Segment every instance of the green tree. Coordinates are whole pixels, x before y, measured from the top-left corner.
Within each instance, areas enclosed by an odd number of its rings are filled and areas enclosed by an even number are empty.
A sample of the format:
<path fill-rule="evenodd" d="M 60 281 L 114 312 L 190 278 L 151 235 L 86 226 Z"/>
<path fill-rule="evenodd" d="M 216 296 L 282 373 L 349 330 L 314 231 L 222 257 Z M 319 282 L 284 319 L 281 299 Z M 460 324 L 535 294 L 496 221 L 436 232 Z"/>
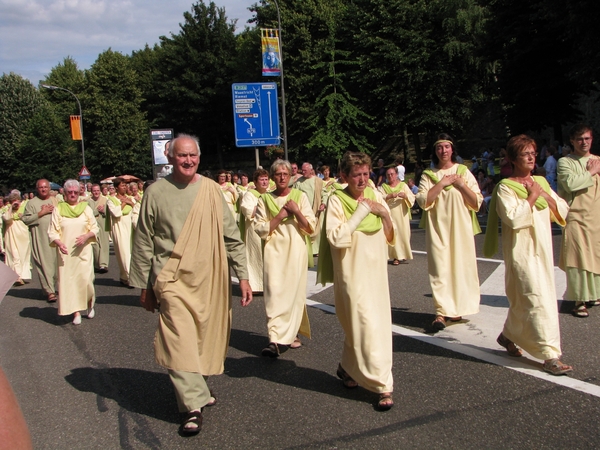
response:
<path fill-rule="evenodd" d="M 142 100 L 137 73 L 133 68 L 129 57 L 109 49 L 101 54 L 91 68 L 86 72 L 85 115 L 84 132 L 86 136 L 86 164 L 94 178 L 129 173 L 144 178 L 150 178 L 152 174 L 152 166 L 148 124 L 140 107 Z"/>
<path fill-rule="evenodd" d="M 20 167 L 21 163 L 18 158 L 17 149 L 27 130 L 32 119 L 44 104 L 44 100 L 37 89 L 29 81 L 14 73 L 4 74 L 0 77 L 0 131 L 0 157 L 3 161 L 0 165 L 0 178 L 2 184 L 7 183 L 9 187 L 15 187 L 22 186 L 20 181 L 13 176 Z"/>

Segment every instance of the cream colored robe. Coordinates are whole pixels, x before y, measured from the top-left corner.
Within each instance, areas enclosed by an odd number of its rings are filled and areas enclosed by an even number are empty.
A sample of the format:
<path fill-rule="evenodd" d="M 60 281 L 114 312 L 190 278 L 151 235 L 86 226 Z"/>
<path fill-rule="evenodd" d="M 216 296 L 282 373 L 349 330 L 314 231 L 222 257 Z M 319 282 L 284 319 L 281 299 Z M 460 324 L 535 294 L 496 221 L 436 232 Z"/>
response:
<path fill-rule="evenodd" d="M 43 205 L 50 204 L 55 207 L 59 204 L 54 196 L 42 201 L 39 197 L 35 197 L 28 201 L 22 218 L 23 222 L 28 226 L 31 234 L 32 253 L 34 265 L 39 276 L 42 287 L 46 294 L 57 293 L 58 260 L 55 249 L 51 248 L 48 236 L 48 231 L 52 218 L 52 214 L 46 214 L 40 218 L 38 215 Z"/>
<path fill-rule="evenodd" d="M 132 252 L 132 240 L 133 228 L 132 223 L 134 212 L 133 208 L 129 214 L 123 215 L 121 207 L 121 202 L 117 197 L 113 197 L 118 203 L 116 206 L 109 198 L 106 204 L 111 215 L 111 234 L 115 253 L 120 269 L 120 280 L 127 282 L 129 279 L 131 254 Z"/>
<path fill-rule="evenodd" d="M 21 279 L 29 280 L 32 278 L 31 269 L 31 243 L 29 230 L 22 220 L 13 220 L 13 212 L 11 207 L 3 214 L 4 228 L 4 240 L 6 259 L 6 264 L 18 274 Z"/>
<path fill-rule="evenodd" d="M 88 205 L 78 218 L 69 218 L 61 216 L 57 207 L 52 213 L 51 222 L 47 231 L 50 242 L 58 239 L 65 244 L 68 250 L 68 254 L 64 255 L 56 248 L 58 263 L 58 286 L 59 290 L 58 315 L 69 315 L 75 312 L 82 311 L 94 306 L 95 298 L 92 243 L 99 232 L 96 220 L 90 207 Z M 76 238 L 91 231 L 95 234 L 94 238 L 89 239 L 82 247 L 75 247 Z"/>
<path fill-rule="evenodd" d="M 323 214 L 319 212 L 320 205 L 323 203 L 323 193 L 324 185 L 323 180 L 316 176 L 310 178 L 300 177 L 294 184 L 294 188 L 298 189 L 305 193 L 312 207 L 313 213 L 318 219 L 317 223 L 311 236 L 311 241 L 313 250 L 313 254 L 317 254 L 319 249 L 321 233 L 321 228 L 323 221 Z"/>
<path fill-rule="evenodd" d="M 241 200 L 240 207 L 240 211 L 241 215 L 240 220 L 245 220 L 245 232 L 244 241 L 246 245 L 246 254 L 248 263 L 249 281 L 251 287 L 253 291 L 263 291 L 263 263 L 262 240 L 255 231 L 255 224 L 256 222 L 255 211 L 258 204 L 258 197 L 252 192 L 246 192 Z"/>
<path fill-rule="evenodd" d="M 404 184 L 402 190 L 406 195 L 406 199 L 401 199 L 397 197 L 386 201 L 391 213 L 391 217 L 397 229 L 397 233 L 395 245 L 389 248 L 388 256 L 390 259 L 409 260 L 413 259 L 412 251 L 410 243 L 411 232 L 410 225 L 410 211 L 415 201 L 415 196 L 411 191 L 408 185 Z M 385 200 L 386 195 L 383 186 L 379 186 L 379 191 Z"/>
<path fill-rule="evenodd" d="M 97 242 L 93 244 L 94 264 L 95 268 L 108 268 L 110 251 L 109 234 L 106 230 L 106 214 L 110 214 L 107 205 L 108 200 L 107 197 L 101 195 L 96 202 L 91 198 L 87 201 L 95 215 L 99 230 L 97 237 Z M 104 212 L 101 214 L 98 210 L 98 206 L 104 206 Z"/>
<path fill-rule="evenodd" d="M 306 315 L 306 293 L 308 258 L 305 239 L 306 233 L 300 229 L 295 218 L 281 223 L 273 232 L 269 234 L 270 222 L 273 217 L 265 206 L 263 198 L 258 201 L 255 230 L 265 242 L 264 249 L 264 274 L 263 278 L 264 298 L 267 320 L 268 335 L 270 342 L 287 345 L 291 344 L 294 340 Z M 310 226 L 314 230 L 316 222 L 311 206 L 305 194 L 302 194 L 299 206 L 300 210 L 307 220 Z M 288 197 L 277 197 L 270 193 L 266 193 L 273 197 L 277 205 L 281 208 L 286 202 Z"/>
<path fill-rule="evenodd" d="M 367 233 L 350 229 L 339 198 L 332 194 L 329 200 L 326 219 L 326 236 L 331 246 L 334 275 L 334 290 L 336 313 L 345 334 L 341 364 L 344 369 L 359 385 L 368 390 L 379 393 L 393 391 L 391 310 L 388 279 L 387 262 L 388 246 L 395 242 L 387 242 L 383 227 L 376 233 Z M 377 201 L 389 209 L 380 194 L 376 191 Z"/>
<path fill-rule="evenodd" d="M 600 299 L 600 179 L 599 175 L 591 176 L 585 167 L 590 159 L 598 159 L 598 156 L 580 157 L 569 155 L 559 159 L 557 168 L 558 186 L 558 194 L 568 202 L 570 209 L 563 234 L 559 263 L 559 267 L 567 273 L 567 287 L 566 300 L 587 301 Z"/>
<path fill-rule="evenodd" d="M 175 183 L 170 175 L 153 184 L 145 191 L 136 232 L 132 258 L 131 285 L 144 289 L 149 288 L 153 289 L 160 303 L 160 316 L 154 344 L 157 363 L 168 369 L 212 375 L 222 373 L 229 340 L 231 321 L 231 291 L 227 259 L 240 279 L 248 279 L 244 246 L 234 219 L 229 210 L 218 186 L 213 180 L 201 176 L 198 182 L 186 185 Z M 191 218 L 186 232 L 184 227 L 190 213 Z M 200 207 L 194 207 L 197 196 L 201 202 Z"/>
<path fill-rule="evenodd" d="M 416 199 L 423 210 L 428 212 L 426 227 L 426 244 L 430 282 L 437 316 L 454 317 L 476 314 L 479 310 L 480 292 L 471 215 L 471 210 L 465 203 L 461 193 L 455 188 L 443 190 L 430 206 L 426 207 L 428 191 L 435 185 L 425 173 L 421 179 Z M 477 211 L 483 199 L 476 180 L 469 170 L 463 175 L 466 184 L 477 196 Z M 458 168 L 458 163 L 446 170 L 432 169 L 440 180 L 444 175 L 455 174 Z"/>
<path fill-rule="evenodd" d="M 539 210 L 530 206 L 526 199 L 519 198 L 514 190 L 504 185 L 499 185 L 496 209 L 502 222 L 502 245 L 505 264 L 505 289 L 510 305 L 503 332 L 505 336 L 534 357 L 544 360 L 559 358 L 561 354 L 557 298 L 555 290 L 551 220 L 564 226 L 569 206 L 552 191 L 551 196 L 555 199 L 560 217 L 554 217 L 549 208 Z"/>

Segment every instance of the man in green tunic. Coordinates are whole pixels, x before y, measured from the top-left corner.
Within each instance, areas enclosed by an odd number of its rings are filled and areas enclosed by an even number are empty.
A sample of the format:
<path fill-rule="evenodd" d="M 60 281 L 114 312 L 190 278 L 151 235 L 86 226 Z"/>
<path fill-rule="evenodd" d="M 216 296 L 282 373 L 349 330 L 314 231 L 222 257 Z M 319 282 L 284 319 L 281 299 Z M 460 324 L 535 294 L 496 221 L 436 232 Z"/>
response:
<path fill-rule="evenodd" d="M 249 284 L 245 250 L 236 222 L 227 205 L 219 187 L 215 182 L 196 173 L 200 158 L 200 151 L 197 139 L 183 134 L 173 140 L 169 148 L 168 160 L 173 166 L 173 173 L 151 185 L 144 193 L 133 247 L 130 280 L 131 285 L 142 289 L 140 301 L 147 310 L 153 312 L 160 306 L 159 324 L 155 339 L 155 354 L 157 363 L 167 368 L 174 387 L 180 412 L 187 413 L 180 430 L 185 435 L 199 433 L 202 422 L 202 408 L 215 403 L 204 378 L 223 372 L 231 324 L 231 288 L 228 260 L 239 278 L 243 307 L 252 301 L 252 290 Z"/>
<path fill-rule="evenodd" d="M 54 302 L 57 300 L 56 291 L 57 269 L 57 254 L 55 249 L 50 246 L 48 235 L 48 230 L 54 208 L 58 203 L 55 197 L 50 196 L 50 185 L 48 180 L 41 179 L 36 182 L 37 195 L 27 203 L 22 219 L 23 223 L 28 226 L 31 234 L 32 255 L 35 267 L 39 276 L 42 287 L 47 297 L 47 302 Z"/>
<path fill-rule="evenodd" d="M 576 301 L 572 314 L 577 317 L 588 317 L 587 306 L 600 305 L 600 157 L 591 154 L 593 135 L 592 129 L 588 125 L 578 124 L 571 128 L 570 140 L 574 150 L 572 154 L 559 159 L 557 164 L 558 194 L 567 201 L 570 207 L 563 234 L 559 266 L 567 275 L 567 291 L 564 299 Z"/>

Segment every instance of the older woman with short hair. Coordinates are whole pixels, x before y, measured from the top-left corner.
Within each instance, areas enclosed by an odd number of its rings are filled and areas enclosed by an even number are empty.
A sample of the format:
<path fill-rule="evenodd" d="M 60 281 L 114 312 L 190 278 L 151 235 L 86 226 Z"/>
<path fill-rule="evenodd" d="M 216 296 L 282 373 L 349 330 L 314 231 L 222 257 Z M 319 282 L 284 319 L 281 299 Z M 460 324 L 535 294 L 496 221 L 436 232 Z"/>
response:
<path fill-rule="evenodd" d="M 8 197 L 8 207 L 2 216 L 4 224 L 4 241 L 6 258 L 6 262 L 8 266 L 17 273 L 19 277 L 14 285 L 24 285 L 26 280 L 31 280 L 31 243 L 29 229 L 23 222 L 22 217 L 28 200 L 21 200 L 21 193 L 18 191 L 13 191 Z"/>
<path fill-rule="evenodd" d="M 58 270 L 58 283 L 60 295 L 58 301 L 58 314 L 62 316 L 74 314 L 73 325 L 81 324 L 81 311 L 86 310 L 88 319 L 95 316 L 94 306 L 95 298 L 92 242 L 94 242 L 99 231 L 93 212 L 86 201 L 79 201 L 79 183 L 75 180 L 66 180 L 64 187 L 66 201 L 59 203 L 52 213 L 52 218 L 48 233 L 51 245 L 56 247 L 59 259 Z"/>
<path fill-rule="evenodd" d="M 262 356 L 277 357 L 290 347 L 295 348 L 301 346 L 297 336 L 299 332 L 310 338 L 310 330 L 306 308 L 306 292 L 308 257 L 306 237 L 312 234 L 316 225 L 316 219 L 309 201 L 305 194 L 296 189 L 290 188 L 291 166 L 289 162 L 284 160 L 276 160 L 271 167 L 270 174 L 276 185 L 275 191 L 264 193 L 257 202 L 255 231 L 264 241 L 264 272 L 263 283 L 268 332 L 270 344 L 262 351 Z"/>

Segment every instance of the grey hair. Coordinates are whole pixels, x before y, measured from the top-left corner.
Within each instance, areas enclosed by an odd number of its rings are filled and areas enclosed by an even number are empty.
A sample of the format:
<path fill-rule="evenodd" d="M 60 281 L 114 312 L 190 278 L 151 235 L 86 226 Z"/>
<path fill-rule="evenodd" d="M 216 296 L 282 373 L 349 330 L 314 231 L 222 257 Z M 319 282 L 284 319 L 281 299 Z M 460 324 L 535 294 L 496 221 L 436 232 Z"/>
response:
<path fill-rule="evenodd" d="M 80 183 L 76 180 L 72 179 L 66 180 L 63 186 L 63 188 L 66 192 L 69 188 L 76 188 L 79 192 L 80 187 Z"/>
<path fill-rule="evenodd" d="M 279 159 L 274 162 L 273 163 L 270 168 L 270 174 L 271 178 L 273 177 L 276 171 L 279 167 L 284 166 L 287 170 L 290 175 L 292 171 L 290 162 L 287 160 L 283 160 Z"/>
<path fill-rule="evenodd" d="M 307 165 L 309 169 L 310 170 L 314 169 L 313 168 L 312 164 L 307 162 L 306 162 L 302 165 Z"/>
<path fill-rule="evenodd" d="M 169 157 L 173 157 L 173 150 L 178 140 L 183 138 L 188 139 L 192 139 L 190 140 L 194 141 L 199 156 L 201 153 L 198 138 L 192 135 L 182 133 L 178 135 L 175 139 L 171 140 L 168 148 L 167 153 Z"/>

